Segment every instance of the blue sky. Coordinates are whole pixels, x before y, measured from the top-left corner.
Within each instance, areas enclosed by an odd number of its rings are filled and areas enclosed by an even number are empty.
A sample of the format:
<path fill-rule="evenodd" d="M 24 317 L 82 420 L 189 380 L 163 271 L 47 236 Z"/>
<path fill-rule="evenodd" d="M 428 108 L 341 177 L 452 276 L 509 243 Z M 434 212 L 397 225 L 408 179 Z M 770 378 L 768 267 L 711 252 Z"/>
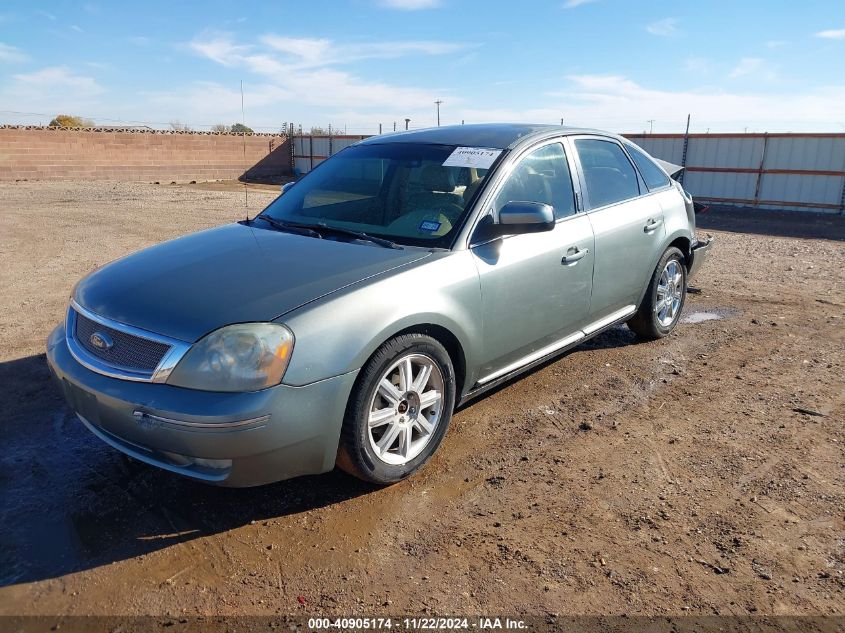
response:
<path fill-rule="evenodd" d="M 244 83 L 246 123 L 260 131 L 278 130 L 284 122 L 345 128 L 350 133 L 371 133 L 411 117 L 412 128 L 435 124 L 435 100 L 442 99 L 442 123 L 516 120 L 589 126 L 631 133 L 653 127 L 655 132 L 682 132 L 688 112 L 692 115 L 692 131 L 845 131 L 845 4 L 842 0 L 764 1 L 498 0 L 322 0 L 261 2 L 146 0 L 142 3 L 4 0 L 0 7 L 0 123 L 45 123 L 58 112 L 82 115 L 101 123 L 146 122 L 161 128 L 177 120 L 197 129 L 241 120 L 240 83 Z"/>

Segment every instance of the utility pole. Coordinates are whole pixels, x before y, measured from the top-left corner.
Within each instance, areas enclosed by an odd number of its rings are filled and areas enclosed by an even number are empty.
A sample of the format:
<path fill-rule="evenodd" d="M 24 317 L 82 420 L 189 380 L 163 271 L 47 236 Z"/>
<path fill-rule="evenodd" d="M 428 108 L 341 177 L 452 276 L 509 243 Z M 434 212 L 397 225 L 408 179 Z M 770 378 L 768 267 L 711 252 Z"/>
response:
<path fill-rule="evenodd" d="M 654 133 L 653 132 L 653 124 L 655 121 L 654 119 L 650 119 L 646 121 L 650 124 L 649 133 L 650 134 Z"/>
<path fill-rule="evenodd" d="M 434 103 L 436 104 L 437 110 L 437 125 L 439 128 L 440 124 L 440 106 L 443 102 L 444 101 L 437 99 Z"/>
<path fill-rule="evenodd" d="M 409 118 L 405 118 L 405 130 L 408 130 L 409 128 L 409 123 L 411 119 Z"/>

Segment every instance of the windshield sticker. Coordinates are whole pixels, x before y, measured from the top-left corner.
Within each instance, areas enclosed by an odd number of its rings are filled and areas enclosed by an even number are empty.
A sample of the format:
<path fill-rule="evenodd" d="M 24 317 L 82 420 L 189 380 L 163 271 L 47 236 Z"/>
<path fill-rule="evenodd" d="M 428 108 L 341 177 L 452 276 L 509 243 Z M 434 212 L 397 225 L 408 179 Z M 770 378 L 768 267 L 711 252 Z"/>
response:
<path fill-rule="evenodd" d="M 436 221 L 430 220 L 424 220 L 419 226 L 419 231 L 429 232 L 433 233 L 439 230 L 441 226 L 441 223 Z"/>
<path fill-rule="evenodd" d="M 442 165 L 449 167 L 466 167 L 473 168 L 488 169 L 498 157 L 503 150 L 495 149 L 468 147 L 457 147 Z"/>

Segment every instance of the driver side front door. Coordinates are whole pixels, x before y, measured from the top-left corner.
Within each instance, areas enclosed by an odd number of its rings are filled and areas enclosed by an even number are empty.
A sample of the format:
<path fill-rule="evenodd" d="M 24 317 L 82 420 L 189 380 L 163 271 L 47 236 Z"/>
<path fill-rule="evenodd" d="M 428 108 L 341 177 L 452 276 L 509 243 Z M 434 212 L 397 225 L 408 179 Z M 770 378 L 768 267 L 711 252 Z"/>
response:
<path fill-rule="evenodd" d="M 509 176 L 494 195 L 489 211 L 495 218 L 502 206 L 511 201 L 527 201 L 549 204 L 554 208 L 556 223 L 552 231 L 508 236 L 470 247 L 480 278 L 483 313 L 483 352 L 479 383 L 484 384 L 557 350 L 582 336 L 578 329 L 586 324 L 589 314 L 594 257 L 594 240 L 591 224 L 585 215 L 577 212 L 569 161 L 561 142 L 552 142 L 527 152 L 517 163 Z"/>

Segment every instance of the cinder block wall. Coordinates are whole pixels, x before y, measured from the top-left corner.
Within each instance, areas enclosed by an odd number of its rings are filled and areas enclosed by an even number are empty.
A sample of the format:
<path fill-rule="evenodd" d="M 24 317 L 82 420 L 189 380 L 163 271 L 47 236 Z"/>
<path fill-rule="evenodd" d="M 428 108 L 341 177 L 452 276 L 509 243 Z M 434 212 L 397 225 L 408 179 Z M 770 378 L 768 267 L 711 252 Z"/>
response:
<path fill-rule="evenodd" d="M 291 173 L 291 155 L 289 142 L 284 135 L 259 134 L 244 136 L 232 134 L 151 132 L 103 130 L 74 130 L 34 127 L 0 126 L 0 180 L 57 180 L 90 179 L 145 181 L 176 181 L 234 179 L 244 176 L 248 179 L 267 179 Z"/>

